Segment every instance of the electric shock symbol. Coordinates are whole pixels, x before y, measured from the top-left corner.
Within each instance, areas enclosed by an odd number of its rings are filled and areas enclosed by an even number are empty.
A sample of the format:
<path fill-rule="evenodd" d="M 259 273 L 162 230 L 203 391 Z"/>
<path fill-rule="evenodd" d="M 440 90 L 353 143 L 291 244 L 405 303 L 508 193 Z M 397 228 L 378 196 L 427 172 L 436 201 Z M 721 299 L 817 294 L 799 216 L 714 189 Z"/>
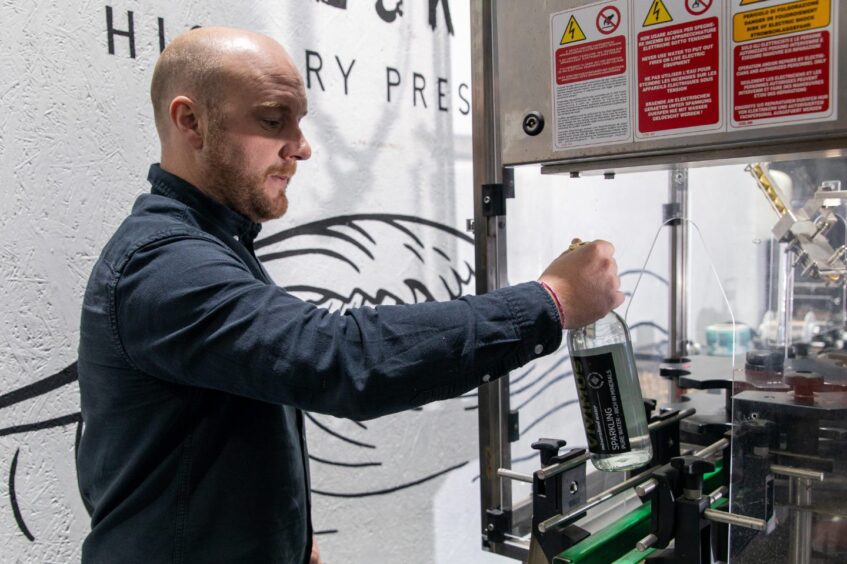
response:
<path fill-rule="evenodd" d="M 586 39 L 586 36 L 573 15 L 572 15 L 566 27 L 559 45 L 563 45 L 584 40 Z"/>
<path fill-rule="evenodd" d="M 653 0 L 651 7 L 643 23 L 643 27 L 647 27 L 653 25 L 665 23 L 673 21 L 673 19 L 662 0 Z"/>
<path fill-rule="evenodd" d="M 598 12 L 596 24 L 599 32 L 608 35 L 614 32 L 619 28 L 621 17 L 620 11 L 614 6 L 606 6 Z"/>

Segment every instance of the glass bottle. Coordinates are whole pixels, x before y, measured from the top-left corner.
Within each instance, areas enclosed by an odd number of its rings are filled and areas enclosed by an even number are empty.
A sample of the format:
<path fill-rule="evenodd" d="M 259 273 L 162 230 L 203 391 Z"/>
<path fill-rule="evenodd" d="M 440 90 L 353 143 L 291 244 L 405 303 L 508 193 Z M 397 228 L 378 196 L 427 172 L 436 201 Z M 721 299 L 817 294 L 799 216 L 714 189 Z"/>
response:
<path fill-rule="evenodd" d="M 622 471 L 637 468 L 649 463 L 652 457 L 652 450 L 644 407 L 628 328 L 621 317 L 614 311 L 592 324 L 569 331 L 568 343 L 591 460 L 597 469 L 604 471 Z"/>

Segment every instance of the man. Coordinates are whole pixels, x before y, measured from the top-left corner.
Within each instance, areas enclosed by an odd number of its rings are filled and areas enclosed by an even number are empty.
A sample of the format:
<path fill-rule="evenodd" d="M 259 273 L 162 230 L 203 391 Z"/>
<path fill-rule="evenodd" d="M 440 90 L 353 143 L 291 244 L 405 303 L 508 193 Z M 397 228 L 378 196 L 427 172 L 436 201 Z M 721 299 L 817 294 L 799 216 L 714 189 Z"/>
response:
<path fill-rule="evenodd" d="M 80 489 L 91 516 L 92 529 L 83 546 L 83 562 L 302 562 L 319 560 L 311 536 L 308 468 L 301 409 L 363 420 L 457 395 L 559 347 L 562 327 L 576 327 L 597 319 L 622 302 L 611 244 L 596 241 L 559 256 L 537 281 L 450 302 L 354 309 L 344 314 L 328 312 L 298 300 L 273 283 L 253 253 L 253 242 L 262 222 L 285 214 L 288 188 L 299 161 L 308 159 L 311 150 L 298 125 L 308 109 L 302 79 L 284 48 L 264 35 L 231 29 L 205 27 L 177 37 L 162 54 L 154 71 L 151 94 L 161 147 L 161 164 L 150 167 L 151 194 L 141 195 L 95 265 L 84 297 L 78 366 L 84 425 L 78 456 Z"/>

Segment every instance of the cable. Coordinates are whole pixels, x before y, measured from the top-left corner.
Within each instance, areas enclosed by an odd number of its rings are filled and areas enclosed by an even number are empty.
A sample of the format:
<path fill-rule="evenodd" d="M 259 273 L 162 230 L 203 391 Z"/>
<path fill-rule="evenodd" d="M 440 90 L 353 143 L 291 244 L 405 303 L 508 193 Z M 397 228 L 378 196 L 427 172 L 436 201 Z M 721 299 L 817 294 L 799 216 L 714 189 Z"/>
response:
<path fill-rule="evenodd" d="M 657 230 L 649 249 L 640 273 L 624 314 L 624 321 L 626 322 L 629 310 L 636 294 L 650 258 L 662 229 L 668 224 L 675 221 L 683 221 L 694 227 L 702 246 L 711 270 L 714 276 L 722 297 L 730 315 L 732 326 L 731 369 L 731 377 L 734 376 L 735 366 L 736 342 L 736 332 L 737 326 L 734 313 L 718 274 L 715 266 L 706 246 L 705 240 L 699 227 L 694 221 L 688 218 L 680 217 L 672 217 L 662 222 Z"/>

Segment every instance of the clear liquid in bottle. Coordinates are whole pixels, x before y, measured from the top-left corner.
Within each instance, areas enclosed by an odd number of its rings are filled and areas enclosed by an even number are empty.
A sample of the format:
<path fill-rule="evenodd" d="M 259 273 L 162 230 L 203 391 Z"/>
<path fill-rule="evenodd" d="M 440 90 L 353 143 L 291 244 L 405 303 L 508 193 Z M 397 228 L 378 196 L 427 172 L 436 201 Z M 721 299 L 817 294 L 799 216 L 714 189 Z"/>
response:
<path fill-rule="evenodd" d="M 604 471 L 624 471 L 641 467 L 649 463 L 652 457 L 652 450 L 644 407 L 628 329 L 622 318 L 614 312 L 610 312 L 607 316 L 589 325 L 570 331 L 568 335 L 568 343 L 591 460 L 597 469 Z"/>

